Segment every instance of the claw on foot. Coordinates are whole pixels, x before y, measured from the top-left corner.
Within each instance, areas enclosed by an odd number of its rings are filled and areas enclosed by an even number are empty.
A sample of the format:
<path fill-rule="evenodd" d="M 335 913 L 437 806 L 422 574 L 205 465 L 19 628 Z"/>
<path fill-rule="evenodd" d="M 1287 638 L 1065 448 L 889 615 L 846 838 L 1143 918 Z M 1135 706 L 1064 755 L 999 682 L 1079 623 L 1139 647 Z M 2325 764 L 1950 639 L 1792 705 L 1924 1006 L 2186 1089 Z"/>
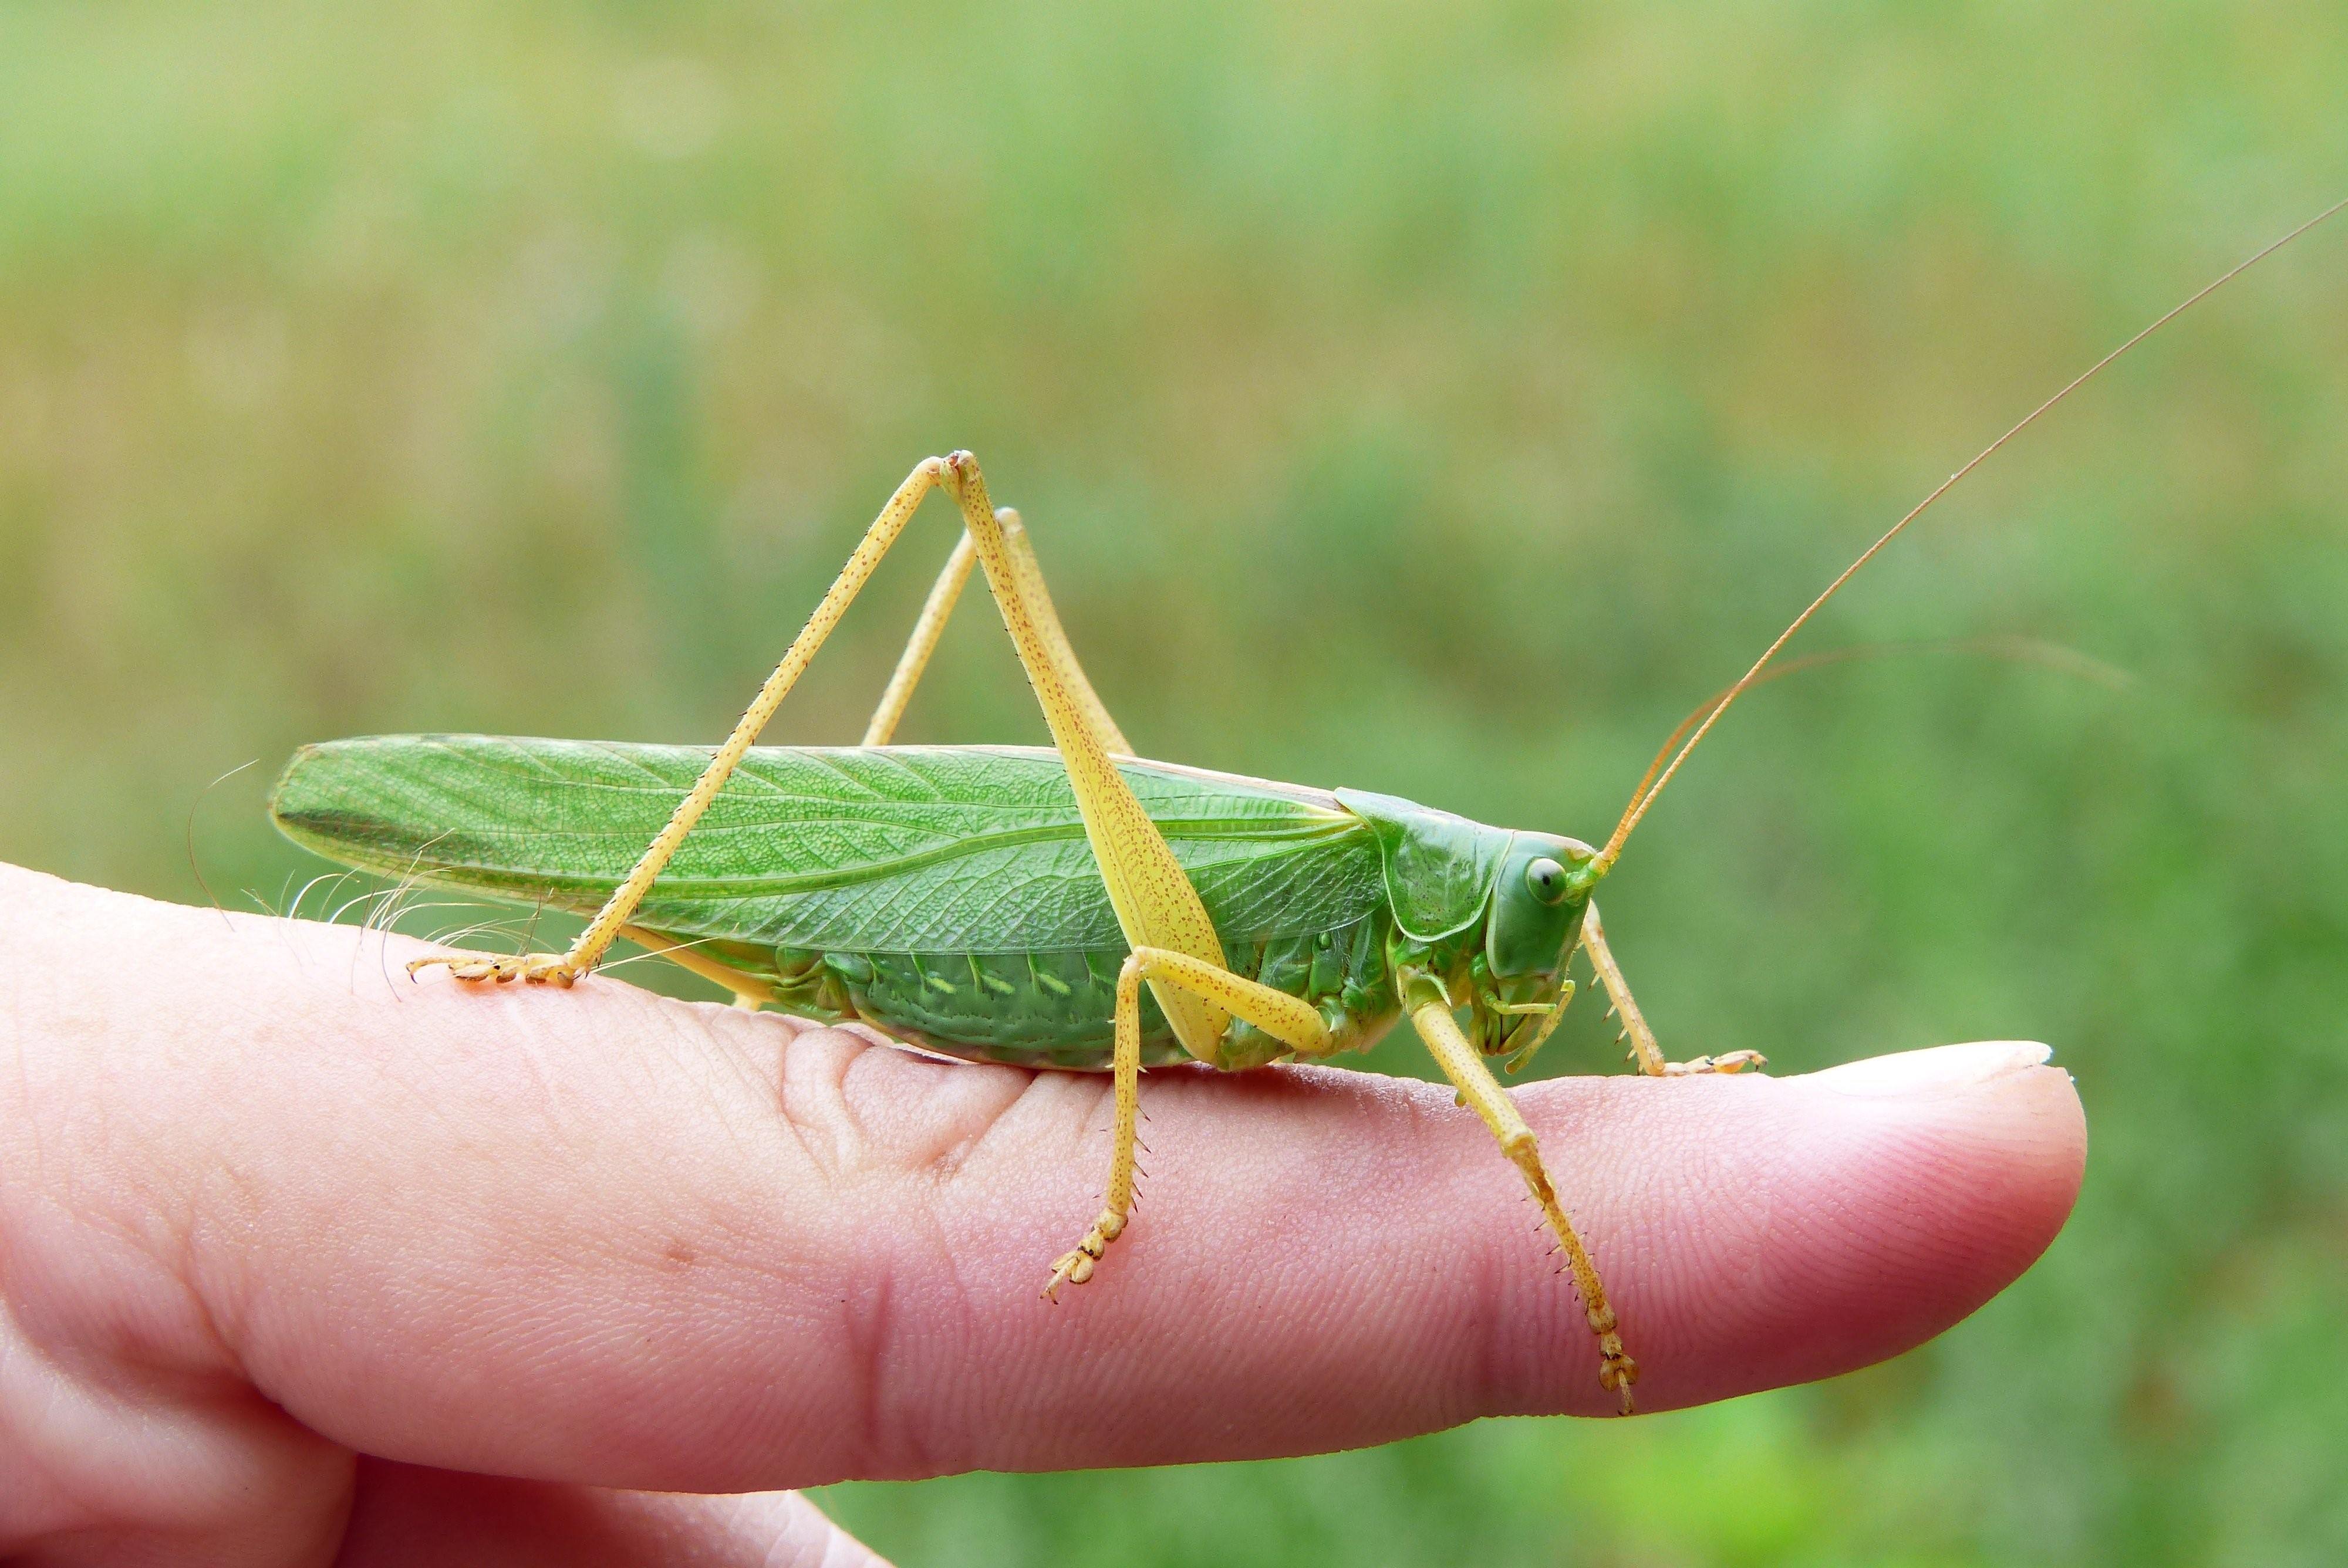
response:
<path fill-rule="evenodd" d="M 1058 1258 L 1042 1292 L 1043 1298 L 1056 1302 L 1056 1290 L 1064 1284 L 1082 1285 L 1088 1282 L 1110 1242 L 1114 1241 L 1125 1227 L 1125 1216 L 1105 1209 L 1074 1250 Z"/>
<path fill-rule="evenodd" d="M 1663 1073 L 1668 1077 L 1709 1073 L 1734 1074 L 1749 1070 L 1758 1071 L 1766 1065 L 1766 1058 L 1756 1050 L 1742 1050 L 1717 1056 L 1704 1056 L 1686 1062 L 1665 1063 Z"/>
<path fill-rule="evenodd" d="M 1589 1324 L 1598 1338 L 1601 1359 L 1600 1377 L 1601 1388 L 1617 1392 L 1622 1415 L 1627 1417 L 1635 1413 L 1632 1388 L 1638 1378 L 1637 1362 L 1626 1352 L 1612 1311 L 1610 1307 L 1588 1313 Z"/>
<path fill-rule="evenodd" d="M 1636 1414 L 1633 1388 L 1638 1374 L 1635 1361 L 1626 1355 L 1620 1355 L 1602 1363 L 1600 1378 L 1601 1387 L 1614 1390 L 1619 1398 L 1619 1413 L 1625 1418 Z"/>
<path fill-rule="evenodd" d="M 519 978 L 527 984 L 551 984 L 564 988 L 572 986 L 582 972 L 561 955 L 544 954 L 503 956 L 451 953 L 415 959 L 406 967 L 411 978 L 431 967 L 446 967 L 453 979 L 470 983 L 489 981 L 503 985 Z"/>
<path fill-rule="evenodd" d="M 1057 1260 L 1041 1294 L 1045 1299 L 1056 1303 L 1056 1292 L 1063 1284 L 1083 1285 L 1092 1277 L 1096 1260 L 1082 1250 L 1069 1252 Z"/>

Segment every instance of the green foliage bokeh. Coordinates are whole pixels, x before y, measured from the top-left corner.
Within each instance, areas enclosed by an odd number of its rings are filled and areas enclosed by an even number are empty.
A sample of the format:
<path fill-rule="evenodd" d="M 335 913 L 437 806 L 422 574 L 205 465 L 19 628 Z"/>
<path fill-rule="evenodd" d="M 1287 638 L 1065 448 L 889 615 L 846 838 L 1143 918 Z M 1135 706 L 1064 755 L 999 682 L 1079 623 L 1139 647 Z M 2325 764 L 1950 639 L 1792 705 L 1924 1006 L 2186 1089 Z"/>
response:
<path fill-rule="evenodd" d="M 966 445 L 1030 521 L 1076 643 L 1128 732 L 1153 754 L 1266 775 L 1393 791 L 1490 821 L 1601 836 L 1654 743 L 1873 534 L 2021 411 L 2221 268 L 2348 187 L 2348 16 L 2335 5 L 1005 5 L 26 4 L 0 16 L 0 857 L 169 897 L 277 906 L 311 870 L 261 819 L 267 778 L 302 740 L 416 728 L 714 740 L 891 485 L 924 453 Z M 1494 1422 L 1376 1451 L 1243 1467 L 829 1488 L 826 1506 L 911 1563 L 1276 1561 L 1690 1563 L 2324 1563 L 2348 1558 L 2348 230 L 2317 236 L 2186 319 L 1983 472 L 1824 616 L 1804 646 L 2031 638 L 2080 651 L 2126 681 L 1943 649 L 1818 671 L 1758 693 L 1688 771 L 1609 885 L 1609 927 L 1675 1050 L 1762 1047 L 1786 1070 L 1954 1039 L 2039 1038 L 2079 1077 L 2095 1143 L 2077 1217 L 2028 1277 L 1937 1344 L 1869 1374 L 1632 1426 Z M 788 709 L 775 738 L 852 741 L 949 533 L 942 511 Z M 966 612 L 911 719 L 909 739 L 1042 738 L 999 630 Z M 1543 1059 L 1551 1072 L 1615 1065 L 1593 1009 Z"/>

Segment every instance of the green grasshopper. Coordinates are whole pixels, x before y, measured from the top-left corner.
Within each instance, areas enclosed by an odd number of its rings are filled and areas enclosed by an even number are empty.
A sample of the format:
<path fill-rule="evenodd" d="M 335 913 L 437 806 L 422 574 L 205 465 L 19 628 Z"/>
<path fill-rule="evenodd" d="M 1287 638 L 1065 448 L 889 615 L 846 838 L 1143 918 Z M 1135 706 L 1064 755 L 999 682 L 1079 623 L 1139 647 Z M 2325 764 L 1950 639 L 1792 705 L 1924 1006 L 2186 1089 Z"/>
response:
<path fill-rule="evenodd" d="M 428 957 L 460 980 L 574 984 L 623 936 L 728 989 L 741 1005 L 867 1024 L 901 1042 L 963 1059 L 1114 1074 L 1114 1132 L 1104 1208 L 1044 1286 L 1083 1284 L 1128 1223 L 1141 1070 L 1189 1058 L 1231 1071 L 1366 1049 L 1404 1015 L 1519 1171 L 1560 1244 L 1601 1354 L 1600 1382 L 1630 1415 L 1637 1373 L 1594 1264 L 1556 1194 L 1530 1131 L 1484 1059 L 1522 1066 L 1551 1034 L 1575 989 L 1567 962 L 1585 950 L 1643 1073 L 1734 1072 L 1765 1064 L 1749 1050 L 1679 1064 L 1665 1060 L 1608 946 L 1593 896 L 1637 825 L 1687 757 L 1790 640 L 1865 564 L 1972 469 L 2123 353 L 2265 256 L 2340 210 L 2342 202 L 2236 266 L 2075 379 L 1937 487 L 1834 579 L 1744 673 L 1665 742 L 1602 847 L 1549 833 L 1489 827 L 1387 795 L 1315 789 L 1140 760 L 1103 706 L 1067 642 L 1021 520 L 994 506 L 968 453 L 924 460 L 896 490 L 728 739 L 719 749 L 427 734 L 346 740 L 303 749 L 276 785 L 273 817 L 294 841 L 360 868 L 592 916 L 563 955 Z M 964 525 L 859 748 L 753 748 L 755 741 L 931 491 L 955 500 Z M 1053 747 L 895 747 L 891 738 L 974 565 L 980 567 L 1045 716 Z"/>

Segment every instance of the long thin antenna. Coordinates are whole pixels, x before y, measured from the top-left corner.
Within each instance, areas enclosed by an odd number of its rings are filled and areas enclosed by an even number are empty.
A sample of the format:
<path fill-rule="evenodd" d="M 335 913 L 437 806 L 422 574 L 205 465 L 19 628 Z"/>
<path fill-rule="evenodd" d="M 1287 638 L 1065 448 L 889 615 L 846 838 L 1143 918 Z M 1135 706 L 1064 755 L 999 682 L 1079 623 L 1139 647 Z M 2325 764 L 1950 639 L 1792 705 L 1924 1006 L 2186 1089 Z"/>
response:
<path fill-rule="evenodd" d="M 2239 263 L 2148 324 L 2060 389 L 1949 477 L 1879 537 L 1813 600 L 1715 704 L 1658 775 L 1651 766 L 1651 783 L 1643 779 L 1592 866 L 1601 876 L 1612 868 L 1630 834 L 1680 767 L 1733 703 L 1754 684 L 1778 652 L 1840 589 L 1914 520 L 1992 456 L 2117 359 L 2236 277 L 2348 207 L 2345 197 Z"/>
<path fill-rule="evenodd" d="M 1813 670 L 1855 661 L 1923 652 L 1956 652 L 2038 664 L 2089 680 L 2115 690 L 2126 690 L 2134 679 L 2127 671 L 2065 645 L 2033 638 L 1988 636 L 1862 644 L 1813 653 L 1775 664 L 1771 669 L 1744 683 L 1747 690 Z M 1690 711 L 1657 749 L 1633 795 L 1643 792 L 1687 733 L 1739 688 L 1734 683 L 1715 692 Z"/>

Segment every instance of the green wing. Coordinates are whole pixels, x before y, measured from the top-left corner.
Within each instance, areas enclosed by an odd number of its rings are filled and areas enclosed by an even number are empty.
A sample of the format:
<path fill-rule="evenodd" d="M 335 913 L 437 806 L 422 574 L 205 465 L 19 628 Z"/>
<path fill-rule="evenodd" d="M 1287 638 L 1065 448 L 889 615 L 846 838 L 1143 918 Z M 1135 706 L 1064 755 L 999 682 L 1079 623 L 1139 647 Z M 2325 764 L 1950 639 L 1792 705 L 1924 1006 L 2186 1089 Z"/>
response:
<path fill-rule="evenodd" d="M 1121 947 L 1123 942 L 1057 753 L 1037 747 L 754 748 L 654 885 L 635 923 L 656 931 L 822 951 L 988 954 Z M 342 863 L 435 884 L 592 913 L 623 876 L 709 761 L 710 748 L 478 736 L 429 735 L 360 738 L 304 748 L 276 786 L 272 815 L 291 838 Z M 1227 943 L 1339 929 L 1382 900 L 1378 847 L 1365 822 L 1323 792 L 1135 761 L 1119 767 L 1169 840 Z"/>

